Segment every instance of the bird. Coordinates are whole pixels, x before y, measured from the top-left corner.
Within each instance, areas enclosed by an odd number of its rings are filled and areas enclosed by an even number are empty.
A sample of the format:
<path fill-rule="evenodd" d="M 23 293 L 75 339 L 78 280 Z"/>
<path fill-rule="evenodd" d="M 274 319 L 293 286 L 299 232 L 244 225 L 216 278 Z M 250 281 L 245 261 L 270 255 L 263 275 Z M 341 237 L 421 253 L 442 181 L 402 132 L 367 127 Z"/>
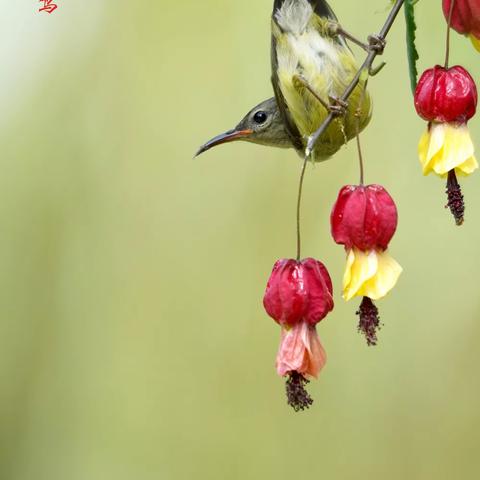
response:
<path fill-rule="evenodd" d="M 282 148 L 292 148 L 293 144 L 289 135 L 277 104 L 276 99 L 272 97 L 260 103 L 248 112 L 236 127 L 221 134 L 216 136 L 200 147 L 195 156 L 202 154 L 213 147 L 224 143 L 241 140 L 266 146 Z"/>
<path fill-rule="evenodd" d="M 273 97 L 262 102 L 248 112 L 235 128 L 211 139 L 198 150 L 197 156 L 213 147 L 231 141 L 242 140 L 273 147 L 294 148 L 303 159 L 307 154 L 312 161 L 319 162 L 329 159 L 345 144 L 367 126 L 371 116 L 371 99 L 366 87 L 366 77 L 362 77 L 346 103 L 339 100 L 358 71 L 358 65 L 345 37 L 346 33 L 339 26 L 337 18 L 326 0 L 274 0 L 271 22 L 271 58 Z M 308 140 L 332 111 L 335 115 L 334 120 L 316 143 L 311 152 L 306 152 Z"/>

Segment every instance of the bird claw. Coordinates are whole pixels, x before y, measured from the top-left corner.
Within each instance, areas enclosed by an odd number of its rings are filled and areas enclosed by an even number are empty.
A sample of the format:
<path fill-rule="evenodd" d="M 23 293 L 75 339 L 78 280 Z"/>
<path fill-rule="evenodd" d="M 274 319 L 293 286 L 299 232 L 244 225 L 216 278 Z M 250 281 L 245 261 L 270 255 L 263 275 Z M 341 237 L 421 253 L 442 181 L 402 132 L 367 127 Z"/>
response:
<path fill-rule="evenodd" d="M 384 51 L 386 44 L 386 40 L 378 36 L 378 35 L 373 34 L 368 37 L 368 45 L 370 50 L 376 52 L 378 55 L 382 55 Z"/>
<path fill-rule="evenodd" d="M 340 35 L 351 41 L 359 46 L 368 52 L 373 51 L 379 55 L 383 54 L 386 44 L 386 40 L 382 37 L 375 34 L 371 34 L 368 38 L 366 43 L 358 39 L 354 36 L 346 31 L 342 27 L 338 22 L 330 21 L 328 24 L 328 33 L 334 37 Z"/>
<path fill-rule="evenodd" d="M 344 116 L 346 115 L 346 111 L 348 107 L 348 102 L 346 102 L 339 98 L 335 97 L 329 96 L 329 100 L 330 102 L 329 107 L 329 111 L 335 116 Z"/>
<path fill-rule="evenodd" d="M 328 33 L 332 36 L 334 37 L 344 32 L 343 31 L 343 30 L 338 22 L 330 20 L 327 25 Z"/>

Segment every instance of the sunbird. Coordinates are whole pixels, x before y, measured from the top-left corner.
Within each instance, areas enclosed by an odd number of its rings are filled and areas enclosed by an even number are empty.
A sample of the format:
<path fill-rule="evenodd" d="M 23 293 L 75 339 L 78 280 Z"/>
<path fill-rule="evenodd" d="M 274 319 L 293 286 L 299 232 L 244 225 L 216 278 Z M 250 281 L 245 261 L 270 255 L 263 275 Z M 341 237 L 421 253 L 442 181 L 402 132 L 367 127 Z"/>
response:
<path fill-rule="evenodd" d="M 335 112 L 335 119 L 316 143 L 310 155 L 311 160 L 319 162 L 329 158 L 367 126 L 371 115 L 371 99 L 365 85 L 368 75 L 362 76 L 357 86 L 345 104 L 339 99 L 355 76 L 359 67 L 345 39 L 345 32 L 340 28 L 336 17 L 326 0 L 274 0 L 271 24 L 272 32 L 271 51 L 273 98 L 264 101 L 248 112 L 235 128 L 213 138 L 200 148 L 197 155 L 217 145 L 238 140 L 242 140 L 273 147 L 293 148 L 304 158 L 308 139 L 319 128 L 330 112 Z"/>

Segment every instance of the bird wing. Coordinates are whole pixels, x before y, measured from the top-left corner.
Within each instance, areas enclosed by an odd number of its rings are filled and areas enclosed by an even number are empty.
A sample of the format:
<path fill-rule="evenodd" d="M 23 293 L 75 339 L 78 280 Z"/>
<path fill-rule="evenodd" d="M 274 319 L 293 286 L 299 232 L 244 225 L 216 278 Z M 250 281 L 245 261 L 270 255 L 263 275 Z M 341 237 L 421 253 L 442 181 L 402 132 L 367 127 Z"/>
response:
<path fill-rule="evenodd" d="M 272 32 L 271 50 L 272 84 L 276 100 L 282 120 L 283 120 L 286 130 L 295 149 L 302 152 L 304 148 L 304 140 L 297 126 L 293 120 L 279 85 L 278 74 L 277 76 L 278 64 L 276 42 L 275 36 Z M 307 0 L 312 7 L 314 11 L 318 16 L 335 21 L 337 20 L 335 15 L 328 3 L 324 0 Z M 274 0 L 272 16 L 272 21 L 279 30 L 282 30 L 276 19 L 276 13 L 283 6 L 286 1 L 294 3 L 301 0 Z"/>
<path fill-rule="evenodd" d="M 302 151 L 304 147 L 302 136 L 299 131 L 297 126 L 293 121 L 278 83 L 278 79 L 275 73 L 272 76 L 272 84 L 275 98 L 279 111 L 281 117 L 288 135 L 294 148 L 298 151 Z M 272 64 L 277 61 L 275 51 L 272 47 Z"/>

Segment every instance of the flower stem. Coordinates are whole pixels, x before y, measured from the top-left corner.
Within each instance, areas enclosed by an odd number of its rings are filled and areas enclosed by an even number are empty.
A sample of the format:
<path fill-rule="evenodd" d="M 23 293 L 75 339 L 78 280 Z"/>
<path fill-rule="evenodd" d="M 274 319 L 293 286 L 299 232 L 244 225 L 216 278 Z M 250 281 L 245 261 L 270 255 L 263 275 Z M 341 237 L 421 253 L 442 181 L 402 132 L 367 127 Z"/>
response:
<path fill-rule="evenodd" d="M 301 204 L 303 188 L 305 173 L 308 160 L 308 156 L 305 156 L 302 167 L 301 172 L 299 183 L 298 195 L 297 200 L 297 210 L 296 214 L 297 218 L 297 258 L 296 256 L 297 261 L 300 261 L 301 255 Z"/>
<path fill-rule="evenodd" d="M 360 185 L 364 185 L 364 163 L 361 146 L 360 138 L 360 134 L 357 132 L 356 138 L 358 154 L 359 159 L 360 177 Z"/>
<path fill-rule="evenodd" d="M 446 41 L 445 61 L 444 65 L 446 70 L 447 69 L 448 69 L 449 64 L 450 48 L 450 43 L 451 23 L 453 14 L 453 10 L 455 5 L 455 0 L 452 0 L 451 3 L 449 12 L 447 28 Z"/>
<path fill-rule="evenodd" d="M 368 81 L 368 77 L 365 82 L 361 97 L 360 98 L 359 105 L 355 115 L 356 117 L 356 139 L 358 155 L 359 159 L 360 179 L 360 185 L 364 185 L 364 176 L 365 178 L 364 169 L 364 162 L 360 138 L 360 124 L 361 112 L 365 97 Z"/>

